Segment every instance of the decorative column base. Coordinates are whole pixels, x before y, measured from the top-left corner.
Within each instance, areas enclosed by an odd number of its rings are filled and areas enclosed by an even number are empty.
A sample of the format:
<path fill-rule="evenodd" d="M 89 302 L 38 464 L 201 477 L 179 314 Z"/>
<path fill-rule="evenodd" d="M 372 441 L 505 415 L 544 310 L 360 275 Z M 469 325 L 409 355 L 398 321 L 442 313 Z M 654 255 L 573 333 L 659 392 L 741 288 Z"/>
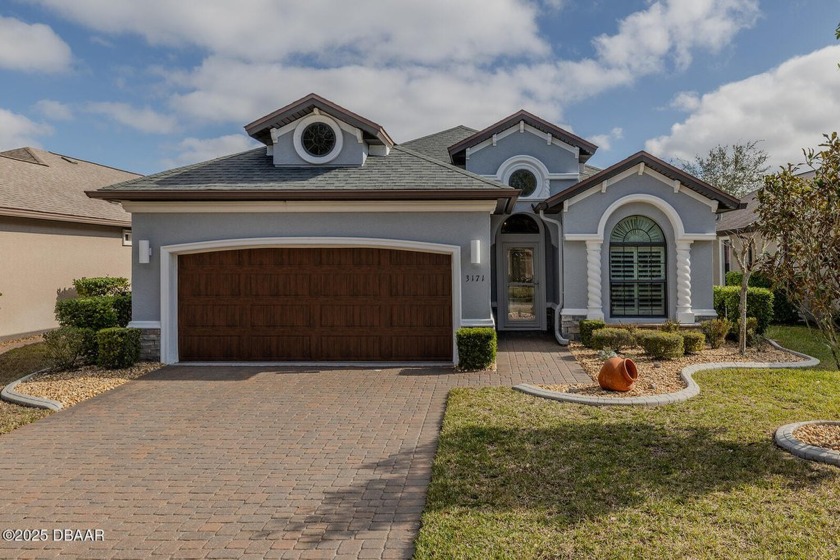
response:
<path fill-rule="evenodd" d="M 694 313 L 690 310 L 686 311 L 678 311 L 676 315 L 676 319 L 678 323 L 685 324 L 693 324 L 695 321 L 695 317 Z"/>

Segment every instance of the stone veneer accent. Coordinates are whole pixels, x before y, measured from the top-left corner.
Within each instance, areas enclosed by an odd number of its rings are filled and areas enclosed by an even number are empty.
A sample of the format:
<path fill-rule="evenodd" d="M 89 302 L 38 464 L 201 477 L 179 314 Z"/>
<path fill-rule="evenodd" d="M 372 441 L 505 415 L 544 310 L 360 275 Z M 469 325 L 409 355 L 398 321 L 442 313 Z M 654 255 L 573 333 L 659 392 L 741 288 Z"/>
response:
<path fill-rule="evenodd" d="M 586 315 L 561 315 L 561 331 L 565 337 L 571 340 L 579 341 L 580 339 L 579 321 L 586 319 Z"/>
<path fill-rule="evenodd" d="M 141 344 L 140 359 L 144 361 L 160 361 L 160 329 L 141 329 Z"/>

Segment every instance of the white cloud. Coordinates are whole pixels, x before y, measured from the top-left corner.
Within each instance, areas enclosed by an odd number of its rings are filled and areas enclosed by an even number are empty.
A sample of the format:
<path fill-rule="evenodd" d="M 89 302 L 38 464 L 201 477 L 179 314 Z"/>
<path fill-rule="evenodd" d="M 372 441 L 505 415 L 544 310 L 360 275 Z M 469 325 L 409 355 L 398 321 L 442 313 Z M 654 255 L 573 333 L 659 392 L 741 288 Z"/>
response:
<path fill-rule="evenodd" d="M 823 140 L 821 134 L 837 130 L 840 124 L 840 71 L 837 67 L 840 56 L 840 46 L 831 46 L 789 60 L 770 71 L 728 84 L 702 96 L 686 120 L 672 126 L 670 133 L 647 141 L 646 149 L 659 156 L 689 160 L 719 144 L 740 143 L 753 140 L 762 140 L 761 146 L 770 156 L 769 163 L 774 166 L 800 162 L 802 158 L 801 148 L 814 147 Z"/>
<path fill-rule="evenodd" d="M 728 44 L 739 30 L 752 24 L 757 14 L 757 0 L 658 0 L 619 21 L 614 35 L 602 35 L 594 39 L 595 57 L 579 60 L 552 60 L 548 41 L 539 33 L 539 14 L 563 7 L 560 0 L 409 0 L 398 2 L 312 0 L 308 2 L 265 0 L 206 0 L 200 4 L 154 0 L 140 3 L 129 0 L 36 0 L 58 12 L 103 34 L 137 34 L 151 43 L 203 48 L 208 54 L 199 66 L 186 70 L 158 69 L 171 93 L 168 106 L 182 118 L 192 118 L 199 122 L 244 124 L 313 90 L 385 126 L 400 141 L 460 123 L 479 127 L 523 107 L 559 123 L 568 104 L 635 81 L 670 66 L 684 69 L 697 49 L 715 51 Z"/>
<path fill-rule="evenodd" d="M 106 116 L 119 123 L 145 133 L 165 134 L 173 132 L 177 123 L 174 117 L 162 114 L 148 107 L 138 108 L 126 103 L 118 102 L 95 102 L 87 104 L 86 108 L 89 112 Z"/>
<path fill-rule="evenodd" d="M 49 119 L 63 121 L 70 120 L 74 117 L 72 111 L 68 105 L 58 101 L 47 99 L 42 99 L 35 103 L 34 108 L 37 111 L 45 117 Z"/>
<path fill-rule="evenodd" d="M 485 61 L 498 57 L 549 53 L 548 45 L 538 37 L 536 21 L 537 7 L 519 0 L 408 0 L 399 2 L 311 0 L 306 2 L 266 0 L 204 0 L 200 3 L 153 0 L 138 2 L 131 0 L 37 0 L 42 4 L 102 33 L 131 33 L 141 35 L 152 44 L 197 46 L 215 54 L 253 62 L 281 61 L 300 56 L 354 63 L 392 61 L 432 64 L 444 61 Z"/>
<path fill-rule="evenodd" d="M 243 134 L 233 134 L 212 138 L 187 138 L 178 143 L 175 149 L 178 153 L 176 157 L 163 161 L 164 165 L 168 167 L 175 167 L 182 166 L 244 151 L 261 145 Z"/>
<path fill-rule="evenodd" d="M 68 69 L 72 59 L 70 47 L 48 26 L 44 24 L 28 24 L 17 19 L 0 16 L 0 68 L 23 71 L 58 72 Z"/>
<path fill-rule="evenodd" d="M 615 140 L 619 140 L 623 138 L 623 129 L 619 127 L 615 127 L 608 134 L 600 134 L 591 136 L 589 140 L 597 145 L 602 151 L 608 151 L 612 149 L 612 142 Z"/>
<path fill-rule="evenodd" d="M 670 107 L 682 111 L 690 112 L 696 110 L 700 105 L 700 97 L 696 91 L 683 91 L 676 94 L 670 103 Z"/>
<path fill-rule="evenodd" d="M 22 115 L 0 108 L 0 150 L 12 149 L 27 146 L 36 147 L 40 147 L 39 137 L 52 134 L 53 130 L 49 125 L 34 122 L 26 117 Z"/>

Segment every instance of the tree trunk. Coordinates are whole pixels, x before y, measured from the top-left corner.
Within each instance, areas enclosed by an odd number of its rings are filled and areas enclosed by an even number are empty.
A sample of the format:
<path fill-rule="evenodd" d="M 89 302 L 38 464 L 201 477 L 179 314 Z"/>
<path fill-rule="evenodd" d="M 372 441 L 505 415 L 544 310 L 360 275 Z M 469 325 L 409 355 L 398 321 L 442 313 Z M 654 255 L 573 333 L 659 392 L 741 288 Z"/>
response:
<path fill-rule="evenodd" d="M 747 337 L 747 301 L 748 285 L 751 274 L 751 270 L 743 270 L 739 305 L 739 317 L 740 317 L 738 338 L 739 348 L 739 352 L 742 356 L 746 355 Z"/>

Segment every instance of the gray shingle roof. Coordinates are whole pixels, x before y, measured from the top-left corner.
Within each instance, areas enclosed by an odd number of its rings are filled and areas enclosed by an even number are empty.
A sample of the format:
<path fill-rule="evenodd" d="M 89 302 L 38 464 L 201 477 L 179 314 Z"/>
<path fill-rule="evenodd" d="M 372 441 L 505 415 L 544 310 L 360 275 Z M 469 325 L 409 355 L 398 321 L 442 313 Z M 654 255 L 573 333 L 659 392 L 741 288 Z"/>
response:
<path fill-rule="evenodd" d="M 461 125 L 452 128 L 406 142 L 401 145 L 433 158 L 447 163 L 451 163 L 451 159 L 447 148 L 475 134 L 477 130 Z"/>
<path fill-rule="evenodd" d="M 434 191 L 461 190 L 495 190 L 506 193 L 513 190 L 505 185 L 476 175 L 402 146 L 394 146 L 388 156 L 368 157 L 364 165 L 359 167 L 275 167 L 263 147 L 197 164 L 167 171 L 99 189 L 98 195 L 123 192 L 158 191 L 182 192 L 187 191 L 248 191 L 259 190 L 268 192 L 366 190 L 378 191 L 399 190 Z M 118 200 L 119 196 L 107 196 Z"/>
<path fill-rule="evenodd" d="M 138 177 L 136 174 L 34 148 L 19 148 L 0 153 L 0 214 L 64 221 L 109 224 L 124 226 L 130 225 L 130 215 L 119 206 L 100 200 L 93 200 L 85 196 L 85 191 Z"/>
<path fill-rule="evenodd" d="M 745 208 L 736 210 L 720 215 L 719 219 L 716 225 L 716 231 L 719 233 L 745 229 L 751 227 L 757 219 L 757 214 L 758 200 L 756 195 L 758 191 L 753 191 L 742 198 L 740 203 L 747 203 Z"/>

